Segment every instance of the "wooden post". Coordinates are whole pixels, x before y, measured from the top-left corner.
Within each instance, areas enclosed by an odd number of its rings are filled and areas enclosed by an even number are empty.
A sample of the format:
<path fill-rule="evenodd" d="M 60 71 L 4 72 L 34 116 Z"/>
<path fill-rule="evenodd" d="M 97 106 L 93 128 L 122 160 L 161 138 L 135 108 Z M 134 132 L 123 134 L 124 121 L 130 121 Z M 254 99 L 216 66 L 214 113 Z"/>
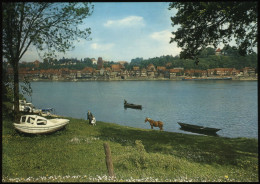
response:
<path fill-rule="evenodd" d="M 110 148 L 108 143 L 104 143 L 104 147 L 106 158 L 106 163 L 108 171 L 110 177 L 114 177 L 114 173 L 112 160 Z"/>

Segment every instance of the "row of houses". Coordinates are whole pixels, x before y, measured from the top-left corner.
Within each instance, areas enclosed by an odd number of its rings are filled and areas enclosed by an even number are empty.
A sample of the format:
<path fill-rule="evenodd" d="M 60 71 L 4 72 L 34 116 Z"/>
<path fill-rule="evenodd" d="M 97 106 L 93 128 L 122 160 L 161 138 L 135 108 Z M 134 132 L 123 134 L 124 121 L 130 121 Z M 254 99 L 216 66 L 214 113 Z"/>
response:
<path fill-rule="evenodd" d="M 119 64 L 113 64 L 109 67 L 99 69 L 95 69 L 91 67 L 86 67 L 81 70 L 71 70 L 67 68 L 57 69 L 40 70 L 36 70 L 30 71 L 29 68 L 20 68 L 19 73 L 20 78 L 28 77 L 31 79 L 49 79 L 53 80 L 72 79 L 114 79 L 118 78 L 122 79 L 131 78 L 167 78 L 171 79 L 175 78 L 179 76 L 190 76 L 201 77 L 224 76 L 256 76 L 255 68 L 247 67 L 243 68 L 242 70 L 238 70 L 234 68 L 218 68 L 203 70 L 192 69 L 184 70 L 184 68 L 179 67 L 177 68 L 167 69 L 166 66 L 159 66 L 155 67 L 153 64 L 149 64 L 146 68 L 141 68 L 138 66 L 134 66 L 132 70 L 126 70 L 123 64 L 117 63 Z M 7 72 L 12 73 L 11 68 Z"/>

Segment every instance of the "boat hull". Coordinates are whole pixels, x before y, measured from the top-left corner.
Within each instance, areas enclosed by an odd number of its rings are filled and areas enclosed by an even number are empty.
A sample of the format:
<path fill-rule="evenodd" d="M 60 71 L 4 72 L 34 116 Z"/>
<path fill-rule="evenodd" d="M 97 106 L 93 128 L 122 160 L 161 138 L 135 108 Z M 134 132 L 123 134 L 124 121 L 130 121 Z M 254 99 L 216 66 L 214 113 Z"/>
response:
<path fill-rule="evenodd" d="M 179 122 L 178 123 L 181 127 L 181 129 L 187 131 L 196 133 L 200 133 L 208 135 L 217 135 L 216 132 L 220 130 L 221 130 L 221 129 L 206 127 L 195 125 L 188 124 Z"/>
<path fill-rule="evenodd" d="M 142 105 L 126 104 L 124 104 L 124 108 L 131 108 L 138 109 L 142 109 Z"/>
<path fill-rule="evenodd" d="M 54 132 L 61 129 L 67 125 L 67 123 L 63 123 L 63 124 L 54 125 L 46 127 L 34 127 L 30 126 L 32 127 L 26 125 L 14 124 L 15 128 L 19 131 L 24 133 L 35 134 L 45 134 Z"/>
<path fill-rule="evenodd" d="M 27 123 L 23 123 L 17 124 L 18 123 L 13 123 L 15 129 L 23 133 L 34 134 L 43 134 L 52 133 L 61 129 L 65 127 L 69 122 L 69 120 L 65 119 L 49 119 L 47 125 L 37 125 L 33 124 L 31 125 Z"/>

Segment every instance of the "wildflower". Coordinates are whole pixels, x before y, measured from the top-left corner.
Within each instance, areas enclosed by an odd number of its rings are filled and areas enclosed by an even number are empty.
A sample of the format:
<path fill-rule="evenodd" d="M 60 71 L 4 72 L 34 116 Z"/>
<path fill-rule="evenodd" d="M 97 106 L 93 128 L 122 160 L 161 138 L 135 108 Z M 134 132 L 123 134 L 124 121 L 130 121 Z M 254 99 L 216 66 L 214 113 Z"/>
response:
<path fill-rule="evenodd" d="M 228 175 L 225 175 L 225 178 L 228 179 Z"/>

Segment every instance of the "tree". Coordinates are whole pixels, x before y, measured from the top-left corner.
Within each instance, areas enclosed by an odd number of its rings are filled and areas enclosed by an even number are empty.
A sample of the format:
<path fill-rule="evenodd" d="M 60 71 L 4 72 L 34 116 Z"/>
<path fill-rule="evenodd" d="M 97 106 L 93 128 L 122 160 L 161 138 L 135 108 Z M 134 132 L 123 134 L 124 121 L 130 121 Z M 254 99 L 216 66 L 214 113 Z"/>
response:
<path fill-rule="evenodd" d="M 177 42 L 177 45 L 183 49 L 179 56 L 182 58 L 189 58 L 194 59 L 206 46 L 214 46 L 216 49 L 219 43 L 226 44 L 232 40 L 232 37 L 234 37 L 238 48 L 239 54 L 243 56 L 253 52 L 253 47 L 256 47 L 257 43 L 257 17 L 258 13 L 257 8 L 257 1 L 230 1 L 226 2 L 222 1 L 220 2 L 173 2 L 169 4 L 169 10 L 176 8 L 178 11 L 174 17 L 171 17 L 173 27 L 180 25 L 180 26 L 177 30 L 172 32 L 173 36 L 170 41 L 170 43 Z"/>
<path fill-rule="evenodd" d="M 31 99 L 31 103 L 32 101 L 32 95 L 33 91 L 31 87 L 31 83 L 29 81 L 27 77 L 25 77 L 25 78 L 22 85 L 21 86 L 21 90 L 23 95 L 28 95 Z"/>
<path fill-rule="evenodd" d="M 138 58 L 132 59 L 131 60 L 130 64 L 133 65 L 137 65 L 138 67 L 143 60 L 142 56 L 141 58 L 136 57 Z"/>
<path fill-rule="evenodd" d="M 2 65 L 1 75 L 2 79 L 1 91 L 2 103 L 2 116 L 10 116 L 13 104 L 11 103 L 13 98 L 13 94 L 12 91 L 13 85 L 12 81 L 11 76 L 8 75 L 7 68 L 7 62 L 3 62 Z"/>
<path fill-rule="evenodd" d="M 89 3 L 53 3 L 41 2 L 37 3 L 33 2 L 11 2 L 13 3 L 4 2 L 2 5 L 2 19 L 3 31 L 2 40 L 3 57 L 7 59 L 10 63 L 14 72 L 14 107 L 15 121 L 18 122 L 19 120 L 18 114 L 19 110 L 19 86 L 18 65 L 20 60 L 30 46 L 34 46 L 39 51 L 44 51 L 44 57 L 50 57 L 56 54 L 54 52 L 65 52 L 74 47 L 73 46 L 73 42 L 79 38 L 88 39 L 91 32 L 90 28 L 83 29 L 79 29 L 79 25 L 83 23 L 83 20 L 92 14 L 93 10 L 93 6 Z"/>
<path fill-rule="evenodd" d="M 210 55 L 215 55 L 215 49 L 210 47 L 206 47 L 208 48 L 203 49 L 200 53 L 199 57 L 208 57 Z"/>
<path fill-rule="evenodd" d="M 222 49 L 222 53 L 223 55 L 234 56 L 238 57 L 239 55 L 239 53 L 236 47 L 234 46 L 230 47 L 232 46 L 227 45 Z"/>

